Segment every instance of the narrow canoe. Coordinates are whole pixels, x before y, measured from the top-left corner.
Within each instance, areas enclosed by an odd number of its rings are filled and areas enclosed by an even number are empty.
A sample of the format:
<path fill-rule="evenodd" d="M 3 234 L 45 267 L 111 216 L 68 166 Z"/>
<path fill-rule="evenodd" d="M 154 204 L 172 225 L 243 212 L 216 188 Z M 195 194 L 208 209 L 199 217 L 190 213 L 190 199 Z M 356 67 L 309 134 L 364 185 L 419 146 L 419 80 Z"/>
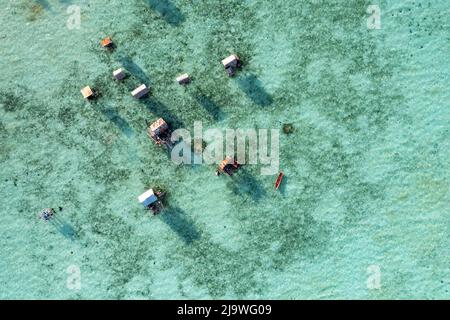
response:
<path fill-rule="evenodd" d="M 279 190 L 278 189 L 282 181 L 283 177 L 283 172 L 280 172 L 276 181 L 275 186 L 275 190 Z"/>

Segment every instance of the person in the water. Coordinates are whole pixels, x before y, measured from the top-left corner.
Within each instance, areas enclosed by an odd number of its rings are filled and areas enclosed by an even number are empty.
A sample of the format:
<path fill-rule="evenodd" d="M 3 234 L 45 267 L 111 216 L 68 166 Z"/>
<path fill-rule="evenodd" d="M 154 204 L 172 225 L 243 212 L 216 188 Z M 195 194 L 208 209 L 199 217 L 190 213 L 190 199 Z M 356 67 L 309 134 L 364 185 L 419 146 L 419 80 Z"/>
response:
<path fill-rule="evenodd" d="M 48 221 L 52 219 L 54 215 L 54 211 L 55 212 L 53 208 L 49 208 L 45 209 L 41 212 L 40 217 L 41 218 L 46 221 Z"/>

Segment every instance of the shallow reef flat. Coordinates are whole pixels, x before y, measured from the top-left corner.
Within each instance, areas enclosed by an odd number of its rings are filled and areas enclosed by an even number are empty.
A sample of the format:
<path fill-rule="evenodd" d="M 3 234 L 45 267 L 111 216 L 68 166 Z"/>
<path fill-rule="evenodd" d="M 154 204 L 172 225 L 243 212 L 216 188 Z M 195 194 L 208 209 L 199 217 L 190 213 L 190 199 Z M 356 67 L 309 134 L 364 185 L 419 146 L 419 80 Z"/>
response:
<path fill-rule="evenodd" d="M 449 231 L 449 95 L 450 45 L 448 18 L 450 11 L 447 1 L 380 1 L 381 29 L 367 28 L 369 0 L 332 1 L 298 0 L 277 1 L 103 0 L 20 0 L 4 2 L 0 15 L 0 71 L 0 203 L 3 215 L 0 227 L 0 298 L 105 299 L 221 298 L 324 299 L 355 298 L 448 298 L 450 271 L 448 263 Z M 154 121 L 162 116 L 175 128 L 192 129 L 195 121 L 202 121 L 204 128 L 280 129 L 280 168 L 286 175 L 277 193 L 272 188 L 277 176 L 260 176 L 260 166 L 245 166 L 231 178 L 215 176 L 213 165 L 175 165 L 164 150 L 154 145 L 146 134 L 146 121 Z M 137 202 L 137 195 L 154 186 L 168 191 L 166 210 L 154 218 Z M 234 78 L 228 78 L 220 61 L 234 52 L 245 62 Z M 36 216 L 45 207 L 54 207 L 58 221 L 46 224 Z M 148 98 L 136 100 L 129 93 L 143 82 L 152 88 Z M 99 97 L 88 103 L 79 92 L 86 85 L 94 89 Z M 189 86 L 179 86 L 174 77 L 186 72 L 193 76 Z M 123 67 L 129 76 L 121 82 L 112 80 L 112 71 Z M 74 270 L 80 270 L 81 287 L 66 285 Z M 102 49 L 99 41 L 110 35 L 116 46 L 113 50 Z M 374 272 L 380 274 L 379 286 L 371 287 L 370 280 Z M 79 26 L 75 15 L 80 10 Z"/>

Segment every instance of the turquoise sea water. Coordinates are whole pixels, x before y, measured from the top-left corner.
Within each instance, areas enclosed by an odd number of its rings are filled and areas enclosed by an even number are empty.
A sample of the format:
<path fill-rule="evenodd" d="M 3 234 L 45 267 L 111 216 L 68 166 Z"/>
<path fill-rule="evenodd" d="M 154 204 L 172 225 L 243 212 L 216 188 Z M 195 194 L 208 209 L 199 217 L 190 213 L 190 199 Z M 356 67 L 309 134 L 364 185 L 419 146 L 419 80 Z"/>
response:
<path fill-rule="evenodd" d="M 283 1 L 99 0 L 0 0 L 0 163 L 0 201 L 2 216 L 0 227 L 0 298 L 105 299 L 243 298 L 314 299 L 450 298 L 450 215 L 449 178 L 450 6 L 448 1 L 348 1 L 293 0 Z M 272 191 L 276 176 L 260 176 L 258 166 L 246 166 L 233 178 L 214 176 L 215 166 L 177 166 L 147 138 L 145 121 L 162 116 L 177 127 L 192 128 L 194 121 L 202 121 L 205 128 L 276 128 L 292 122 L 295 132 L 280 135 L 280 169 L 287 174 L 280 191 Z M 169 191 L 165 213 L 152 218 L 137 201 L 137 196 L 154 185 Z M 246 63 L 235 79 L 228 79 L 219 61 L 234 52 Z M 373 3 L 381 8 L 381 30 L 368 30 L 366 8 Z M 152 86 L 151 97 L 139 102 L 128 93 L 142 82 Z M 81 10 L 80 29 L 67 28 L 68 8 L 76 4 Z M 36 216 L 45 207 L 56 208 L 58 221 L 46 224 Z M 92 103 L 84 102 L 79 90 L 87 84 L 102 94 Z M 131 75 L 123 84 L 111 80 L 111 72 L 124 66 Z M 179 86 L 173 79 L 185 71 L 195 79 L 186 89 Z M 66 285 L 72 269 L 79 268 L 81 288 Z M 110 35 L 118 47 L 113 51 L 102 50 L 98 41 Z M 370 287 L 373 270 L 379 270 L 379 287 Z"/>

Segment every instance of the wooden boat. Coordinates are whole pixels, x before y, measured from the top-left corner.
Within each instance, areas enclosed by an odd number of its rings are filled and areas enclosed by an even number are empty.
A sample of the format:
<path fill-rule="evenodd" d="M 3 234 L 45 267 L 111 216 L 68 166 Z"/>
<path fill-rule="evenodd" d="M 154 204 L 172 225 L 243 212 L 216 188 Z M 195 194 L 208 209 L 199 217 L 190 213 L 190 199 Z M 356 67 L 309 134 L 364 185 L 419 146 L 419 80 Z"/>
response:
<path fill-rule="evenodd" d="M 275 190 L 279 190 L 278 189 L 282 181 L 284 173 L 283 175 L 283 172 L 280 172 L 277 179 L 275 183 Z"/>

